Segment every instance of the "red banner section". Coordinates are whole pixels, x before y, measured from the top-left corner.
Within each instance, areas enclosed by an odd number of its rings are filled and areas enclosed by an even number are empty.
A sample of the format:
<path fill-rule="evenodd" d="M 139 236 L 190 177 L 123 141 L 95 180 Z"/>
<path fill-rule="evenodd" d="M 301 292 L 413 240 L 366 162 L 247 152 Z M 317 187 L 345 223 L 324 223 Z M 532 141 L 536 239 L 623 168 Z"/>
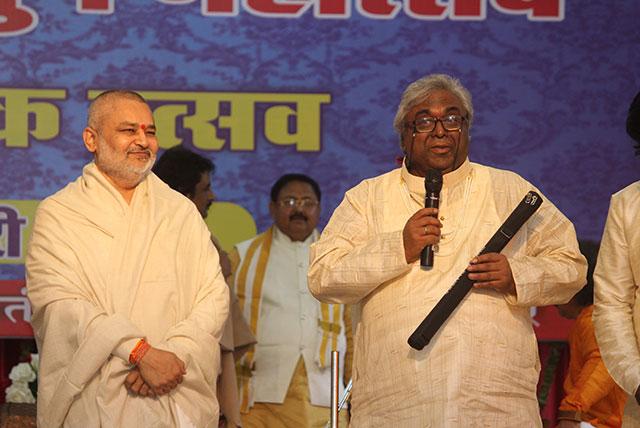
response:
<path fill-rule="evenodd" d="M 31 308 L 30 303 L 26 296 L 26 288 L 24 280 L 4 280 L 0 282 L 0 338 L 18 338 L 33 337 L 33 331 L 30 323 L 31 317 Z"/>
<path fill-rule="evenodd" d="M 539 341 L 567 341 L 569 331 L 575 320 L 570 320 L 562 317 L 555 306 L 547 306 L 543 307 L 532 308 L 532 320 L 536 335 Z"/>
<path fill-rule="evenodd" d="M 37 27 L 38 23 L 38 15 L 34 10 L 26 6 L 22 5 L 22 0 L 4 0 L 0 2 L 0 36 L 17 36 L 28 33 Z"/>
<path fill-rule="evenodd" d="M 18 338 L 33 337 L 33 332 L 30 324 L 31 316 L 31 307 L 26 295 L 25 280 L 5 280 L 0 282 L 0 338 Z M 571 327 L 575 321 L 562 318 L 555 306 L 532 308 L 532 321 L 537 338 L 541 341 L 566 341 Z"/>

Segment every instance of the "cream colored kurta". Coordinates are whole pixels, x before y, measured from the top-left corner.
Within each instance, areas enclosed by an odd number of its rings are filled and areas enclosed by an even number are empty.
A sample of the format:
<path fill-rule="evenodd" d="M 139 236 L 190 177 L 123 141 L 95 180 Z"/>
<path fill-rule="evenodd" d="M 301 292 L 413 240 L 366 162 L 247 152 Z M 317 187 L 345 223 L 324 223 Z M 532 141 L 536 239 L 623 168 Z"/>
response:
<path fill-rule="evenodd" d="M 316 230 L 304 242 L 295 242 L 273 225 L 273 236 L 259 300 L 259 314 L 256 327 L 257 344 L 255 350 L 251 382 L 252 386 L 252 397 L 249 406 L 256 402 L 283 403 L 299 359 L 304 359 L 309 388 L 309 394 L 311 405 L 330 407 L 330 388 L 331 382 L 330 359 L 326 361 L 326 367 L 320 367 L 318 362 L 319 348 L 324 333 L 318 322 L 320 318 L 320 303 L 310 294 L 307 284 L 307 274 L 309 263 L 309 246 L 319 237 Z M 340 332 L 337 338 L 337 348 L 340 352 L 340 366 L 343 370 L 346 347 L 345 327 L 342 318 L 333 322 L 340 323 Z M 254 283 L 259 250 L 251 262 L 246 282 L 250 285 Z M 244 262 L 251 239 L 237 245 L 240 263 Z M 243 309 L 247 318 L 251 318 L 251 294 L 248 290 Z M 340 382 L 340 391 L 344 388 Z M 241 291 L 235 288 L 239 295 Z"/>
<path fill-rule="evenodd" d="M 443 224 L 442 237 L 436 253 L 433 271 L 422 271 L 418 262 L 406 265 L 402 231 L 409 217 L 424 205 L 424 179 L 410 175 L 404 167 L 365 181 L 348 191 L 317 243 L 312 246 L 309 285 L 313 295 L 324 301 L 357 304 L 361 312 L 355 320 L 352 414 L 351 427 L 528 427 L 541 426 L 536 394 L 539 366 L 536 341 L 529 315 L 529 307 L 566 302 L 585 282 L 586 262 L 579 252 L 573 225 L 547 200 L 505 249 L 516 282 L 517 299 L 495 291 L 472 291 L 427 347 L 420 352 L 410 348 L 407 339 L 528 191 L 536 188 L 515 174 L 467 162 L 444 177 L 439 214 Z"/>
<path fill-rule="evenodd" d="M 633 396 L 640 383 L 640 288 L 640 223 L 640 180 L 621 190 L 612 196 L 610 206 L 594 275 L 595 293 L 595 307 L 593 317 L 596 336 L 604 362 L 614 380 L 631 396 L 627 401 L 623 426 L 640 426 L 640 408 Z"/>
<path fill-rule="evenodd" d="M 38 209 L 26 262 L 28 295 L 34 310 L 32 322 L 41 357 L 38 396 L 38 425 L 44 427 L 66 426 L 71 427 L 177 427 L 180 412 L 197 427 L 218 426 L 218 407 L 215 395 L 215 383 L 219 368 L 219 341 L 228 310 L 228 290 L 220 271 L 217 253 L 210 240 L 210 234 L 192 202 L 172 190 L 152 173 L 137 187 L 129 206 L 92 162 L 84 168 L 82 176 L 59 192 L 43 201 Z M 173 352 L 187 365 L 184 381 L 169 394 L 153 399 L 129 395 L 123 384 L 128 371 L 128 355 L 139 337 L 146 337 L 152 346 Z"/>

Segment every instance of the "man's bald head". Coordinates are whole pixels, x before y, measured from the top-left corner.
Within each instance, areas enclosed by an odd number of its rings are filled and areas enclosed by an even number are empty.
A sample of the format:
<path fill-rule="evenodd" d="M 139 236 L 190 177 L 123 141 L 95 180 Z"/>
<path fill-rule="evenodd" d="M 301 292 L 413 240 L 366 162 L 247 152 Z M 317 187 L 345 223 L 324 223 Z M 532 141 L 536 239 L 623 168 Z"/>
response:
<path fill-rule="evenodd" d="M 119 189 L 123 189 L 127 192 L 136 187 L 148 174 L 155 160 L 158 144 L 152 111 L 149 106 L 141 96 L 133 91 L 121 90 L 115 90 L 102 93 L 90 104 L 88 116 L 88 125 L 83 132 L 83 141 L 88 151 L 94 154 L 95 163 L 99 170 Z"/>
<path fill-rule="evenodd" d="M 108 90 L 97 96 L 91 103 L 88 110 L 87 126 L 96 130 L 100 129 L 104 115 L 112 109 L 114 103 L 120 100 L 129 100 L 147 104 L 145 99 L 141 95 L 134 91 L 128 90 Z"/>

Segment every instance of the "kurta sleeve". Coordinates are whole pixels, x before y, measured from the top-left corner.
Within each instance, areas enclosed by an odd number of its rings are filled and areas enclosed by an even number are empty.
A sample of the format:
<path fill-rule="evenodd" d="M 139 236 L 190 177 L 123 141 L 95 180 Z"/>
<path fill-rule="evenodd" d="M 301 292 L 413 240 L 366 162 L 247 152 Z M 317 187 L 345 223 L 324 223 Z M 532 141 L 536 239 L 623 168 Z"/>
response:
<path fill-rule="evenodd" d="M 185 302 L 187 307 L 192 308 L 186 317 L 170 329 L 165 336 L 165 341 L 157 346 L 173 352 L 184 361 L 190 360 L 196 363 L 203 372 L 207 380 L 214 381 L 216 374 L 212 370 L 217 368 L 212 362 L 212 353 L 218 356 L 218 348 L 224 325 L 229 313 L 229 290 L 224 279 L 220 266 L 217 252 L 210 239 L 209 233 L 204 222 L 198 221 L 185 230 L 185 237 L 182 241 L 185 246 L 183 254 L 190 254 L 181 268 L 183 277 L 192 279 L 196 288 L 194 302 Z"/>
<path fill-rule="evenodd" d="M 43 336 L 45 330 L 52 326 L 45 321 L 55 322 L 62 317 L 77 328 L 67 330 L 67 334 L 72 333 L 79 343 L 89 340 L 95 328 L 100 324 L 113 322 L 112 329 L 107 328 L 108 342 L 115 346 L 132 339 L 133 335 L 142 338 L 142 333 L 123 316 L 110 316 L 94 302 L 95 297 L 88 288 L 83 285 L 89 282 L 83 268 L 77 260 L 76 251 L 72 246 L 72 240 L 64 234 L 65 229 L 52 207 L 54 203 L 44 202 L 38 210 L 29 246 L 26 264 L 27 270 L 27 288 L 34 312 L 34 325 L 36 332 Z M 105 341 L 102 333 L 96 340 Z M 63 334 L 62 330 L 56 334 Z"/>
<path fill-rule="evenodd" d="M 90 288 L 85 287 L 88 281 L 72 246 L 73 240 L 66 235 L 66 229 L 56 208 L 56 204 L 45 200 L 38 209 L 26 261 L 26 271 L 28 295 L 34 311 L 32 323 L 40 352 L 48 357 L 41 360 L 38 402 L 43 414 L 53 424 L 63 419 L 66 411 L 75 397 L 99 370 L 107 359 L 121 347 L 125 361 L 130 351 L 128 344 L 143 336 L 142 332 L 125 317 L 119 314 L 108 314 L 96 304 Z"/>
<path fill-rule="evenodd" d="M 598 261 L 594 272 L 595 294 L 594 322 L 596 335 L 605 364 L 614 379 L 628 394 L 633 395 L 640 384 L 640 357 L 634 326 L 633 311 L 637 290 L 630 263 L 629 245 L 625 228 L 623 200 L 614 195 L 611 202 L 599 253 Z"/>
<path fill-rule="evenodd" d="M 371 200 L 367 180 L 346 193 L 345 198 L 336 209 L 318 241 L 311 246 L 310 255 L 311 260 L 308 275 L 308 282 L 311 293 L 319 300 L 332 303 L 345 303 L 350 304 L 358 302 L 380 285 L 409 271 L 411 267 L 406 261 L 402 235 L 402 230 L 374 234 L 371 213 Z"/>
<path fill-rule="evenodd" d="M 524 254 L 518 254 L 508 259 L 515 282 L 517 296 L 510 296 L 506 299 L 511 303 L 520 306 L 542 306 L 566 303 L 583 287 L 586 282 L 587 263 L 585 258 L 580 252 L 574 227 L 572 223 L 549 201 L 545 201 L 538 211 L 525 225 L 527 235 Z"/>

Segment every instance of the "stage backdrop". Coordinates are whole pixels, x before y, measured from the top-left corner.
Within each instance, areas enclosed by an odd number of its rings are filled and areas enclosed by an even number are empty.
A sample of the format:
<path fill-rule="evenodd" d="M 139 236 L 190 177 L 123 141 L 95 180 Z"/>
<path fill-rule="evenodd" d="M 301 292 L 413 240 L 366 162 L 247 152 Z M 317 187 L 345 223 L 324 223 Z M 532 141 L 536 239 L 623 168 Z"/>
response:
<path fill-rule="evenodd" d="M 18 324 L 28 310 L 21 283 L 25 250 L 37 203 L 76 178 L 90 158 L 81 141 L 89 100 L 105 88 L 127 88 L 139 91 L 152 103 L 162 149 L 182 143 L 216 162 L 213 184 L 219 201 L 209 214 L 210 225 L 227 249 L 268 226 L 268 195 L 271 184 L 284 172 L 306 172 L 318 180 L 322 189 L 322 226 L 348 189 L 363 179 L 395 168 L 400 149 L 391 124 L 401 92 L 408 83 L 428 73 L 441 72 L 457 76 L 472 92 L 476 116 L 472 127 L 471 160 L 515 171 L 536 184 L 575 224 L 581 238 L 600 239 L 610 195 L 639 177 L 639 165 L 624 127 L 627 107 L 640 86 L 639 32 L 640 9 L 637 0 L 599 1 L 527 0 L 8 0 L 0 1 L 0 274 L 2 293 L 0 319 Z"/>

